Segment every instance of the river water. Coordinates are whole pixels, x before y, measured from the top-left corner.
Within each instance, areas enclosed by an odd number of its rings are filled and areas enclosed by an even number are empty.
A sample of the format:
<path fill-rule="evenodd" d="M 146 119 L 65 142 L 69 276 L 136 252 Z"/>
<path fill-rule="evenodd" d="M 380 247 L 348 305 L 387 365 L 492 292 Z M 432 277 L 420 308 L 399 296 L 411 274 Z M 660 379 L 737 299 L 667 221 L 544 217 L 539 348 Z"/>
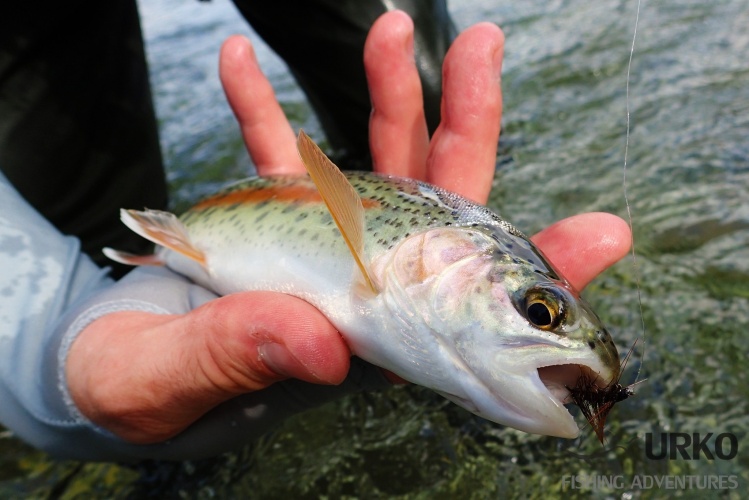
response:
<path fill-rule="evenodd" d="M 1 438 L 0 496 L 153 496 L 362 497 L 521 497 L 600 497 L 647 498 L 680 493 L 688 498 L 741 497 L 749 486 L 749 385 L 745 366 L 749 352 L 749 189 L 749 10 L 744 0 L 682 1 L 644 1 L 642 7 L 629 87 L 631 131 L 627 173 L 646 331 L 642 331 L 632 259 L 617 264 L 588 287 L 584 293 L 610 329 L 622 352 L 641 339 L 621 382 L 630 383 L 641 366 L 637 395 L 616 406 L 608 418 L 608 442 L 603 448 L 578 415 L 583 437 L 572 441 L 528 435 L 490 424 L 417 387 L 400 387 L 384 393 L 353 397 L 290 420 L 256 447 L 211 461 L 173 465 L 153 464 L 134 470 L 110 464 L 55 462 L 4 434 Z M 507 35 L 503 82 L 505 109 L 495 185 L 490 205 L 529 234 L 565 216 L 588 211 L 607 211 L 626 217 L 622 183 L 627 112 L 626 76 L 637 6 L 636 0 L 495 2 L 472 0 L 449 5 L 460 28 L 479 21 L 497 22 Z M 164 150 L 175 206 L 182 207 L 226 182 L 253 171 L 215 74 L 220 41 L 233 32 L 250 33 L 228 0 L 205 3 L 181 0 L 143 1 L 142 11 Z M 257 54 L 294 126 L 322 136 L 315 117 L 281 61 L 260 43 Z M 715 450 L 717 440 L 726 456 L 735 435 L 736 456 L 708 460 L 700 448 L 686 447 L 686 455 L 658 460 L 648 456 L 647 434 L 659 439 L 707 438 L 706 449 Z M 678 479 L 696 475 L 702 482 L 682 487 Z"/>

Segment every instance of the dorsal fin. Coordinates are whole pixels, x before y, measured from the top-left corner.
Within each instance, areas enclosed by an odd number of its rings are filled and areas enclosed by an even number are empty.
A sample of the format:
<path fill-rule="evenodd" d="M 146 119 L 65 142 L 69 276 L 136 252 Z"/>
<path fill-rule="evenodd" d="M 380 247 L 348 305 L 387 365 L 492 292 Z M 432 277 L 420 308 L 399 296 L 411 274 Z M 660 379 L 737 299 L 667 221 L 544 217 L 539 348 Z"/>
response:
<path fill-rule="evenodd" d="M 205 266 L 206 260 L 204 253 L 193 245 L 185 227 L 182 223 L 174 214 L 167 212 L 147 209 L 143 211 L 121 209 L 120 213 L 122 222 L 129 228 L 139 235 L 159 245 L 163 246 L 181 254 Z"/>
<path fill-rule="evenodd" d="M 366 266 L 363 253 L 364 249 L 364 209 L 360 196 L 345 176 L 338 168 L 302 130 L 300 130 L 297 145 L 300 156 L 310 176 L 324 201 L 365 279 L 368 286 L 374 293 L 378 293 Z"/>

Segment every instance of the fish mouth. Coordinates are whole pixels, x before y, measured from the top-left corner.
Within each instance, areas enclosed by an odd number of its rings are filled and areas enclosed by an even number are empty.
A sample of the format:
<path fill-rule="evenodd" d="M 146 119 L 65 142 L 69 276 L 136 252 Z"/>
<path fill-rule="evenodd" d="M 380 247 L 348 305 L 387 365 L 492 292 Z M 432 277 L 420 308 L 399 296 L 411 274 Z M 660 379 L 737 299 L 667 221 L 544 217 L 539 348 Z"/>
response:
<path fill-rule="evenodd" d="M 540 380 L 551 395 L 551 396 L 562 404 L 569 404 L 573 402 L 571 396 L 569 388 L 574 388 L 583 377 L 593 381 L 594 385 L 605 388 L 606 384 L 597 372 L 584 365 L 576 364 L 562 364 L 541 367 L 537 369 Z"/>
<path fill-rule="evenodd" d="M 537 377 L 533 377 L 533 383 L 539 391 L 545 392 L 550 400 L 555 403 L 559 411 L 555 412 L 558 420 L 560 430 L 567 429 L 564 433 L 568 435 L 563 437 L 576 437 L 578 433 L 572 429 L 578 429 L 573 416 L 565 406 L 572 403 L 570 388 L 576 387 L 581 379 L 586 378 L 599 387 L 603 387 L 607 385 L 605 378 L 601 376 L 599 372 L 586 365 L 570 363 L 538 367 L 536 371 Z"/>
<path fill-rule="evenodd" d="M 524 432 L 573 439 L 579 437 L 580 429 L 566 405 L 572 403 L 571 393 L 582 380 L 587 385 L 606 386 L 617 374 L 615 370 L 609 369 L 605 363 L 584 353 L 572 353 L 561 356 L 556 352 L 551 356 L 536 356 L 528 365 L 519 359 L 515 366 L 504 372 L 496 371 L 491 373 L 492 385 L 481 383 L 465 386 L 468 390 L 450 393 L 440 391 L 444 396 L 480 416 Z M 481 380 L 474 377 L 474 381 Z"/>

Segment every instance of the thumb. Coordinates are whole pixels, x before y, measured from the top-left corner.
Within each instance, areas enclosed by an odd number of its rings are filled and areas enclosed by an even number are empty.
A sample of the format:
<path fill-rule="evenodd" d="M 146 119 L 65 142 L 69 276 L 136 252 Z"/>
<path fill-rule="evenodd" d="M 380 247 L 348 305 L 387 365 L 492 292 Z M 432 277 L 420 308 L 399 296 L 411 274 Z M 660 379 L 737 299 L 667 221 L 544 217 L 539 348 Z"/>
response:
<path fill-rule="evenodd" d="M 215 386 L 234 393 L 241 393 L 262 389 L 279 380 L 293 378 L 320 384 L 338 384 L 345 378 L 349 367 L 350 351 L 335 327 L 315 308 L 304 300 L 283 294 L 267 292 L 246 292 L 223 297 L 207 303 L 184 317 L 184 329 L 196 338 L 194 348 L 201 368 Z"/>
<path fill-rule="evenodd" d="M 245 292 L 215 299 L 184 315 L 164 315 L 134 311 L 112 313 L 99 318 L 84 329 L 70 348 L 66 364 L 66 377 L 71 396 L 84 416 L 128 441 L 142 444 L 162 441 L 179 433 L 215 406 L 239 394 L 257 391 L 283 379 L 291 377 L 320 384 L 337 384 L 345 378 L 349 368 L 350 352 L 341 336 L 320 312 L 302 299 L 270 292 Z"/>

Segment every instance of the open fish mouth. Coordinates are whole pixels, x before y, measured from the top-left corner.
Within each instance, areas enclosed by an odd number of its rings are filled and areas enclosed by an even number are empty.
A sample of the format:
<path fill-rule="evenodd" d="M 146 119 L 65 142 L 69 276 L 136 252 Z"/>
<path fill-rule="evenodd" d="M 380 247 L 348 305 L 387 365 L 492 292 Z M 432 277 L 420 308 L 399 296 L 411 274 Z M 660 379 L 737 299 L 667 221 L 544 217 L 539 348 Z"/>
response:
<path fill-rule="evenodd" d="M 592 368 L 581 364 L 560 364 L 540 367 L 537 369 L 538 381 L 535 385 L 539 389 L 548 393 L 549 398 L 557 403 L 560 410 L 557 417 L 564 420 L 561 427 L 571 428 L 576 425 L 574 418 L 565 405 L 574 403 L 570 389 L 575 388 L 580 380 L 584 379 L 595 381 L 596 385 L 604 388 L 608 381 Z"/>
<path fill-rule="evenodd" d="M 589 387 L 604 387 L 617 376 L 618 370 L 610 369 L 596 358 L 591 358 L 587 353 L 567 355 L 563 359 L 556 353 L 541 360 L 539 355 L 527 365 L 521 361 L 509 372 L 493 372 L 492 387 L 481 383 L 468 386 L 468 390 L 459 395 L 441 392 L 447 398 L 483 417 L 525 432 L 571 439 L 578 437 L 581 430 L 566 405 L 577 402 L 572 397 L 581 380 Z"/>
<path fill-rule="evenodd" d="M 582 377 L 587 377 L 589 380 L 600 381 L 600 387 L 607 385 L 600 376 L 590 368 L 584 365 L 574 364 L 561 364 L 557 365 L 546 366 L 538 368 L 538 372 L 540 380 L 549 392 L 551 396 L 562 404 L 569 404 L 573 402 L 569 388 L 575 387 Z"/>

